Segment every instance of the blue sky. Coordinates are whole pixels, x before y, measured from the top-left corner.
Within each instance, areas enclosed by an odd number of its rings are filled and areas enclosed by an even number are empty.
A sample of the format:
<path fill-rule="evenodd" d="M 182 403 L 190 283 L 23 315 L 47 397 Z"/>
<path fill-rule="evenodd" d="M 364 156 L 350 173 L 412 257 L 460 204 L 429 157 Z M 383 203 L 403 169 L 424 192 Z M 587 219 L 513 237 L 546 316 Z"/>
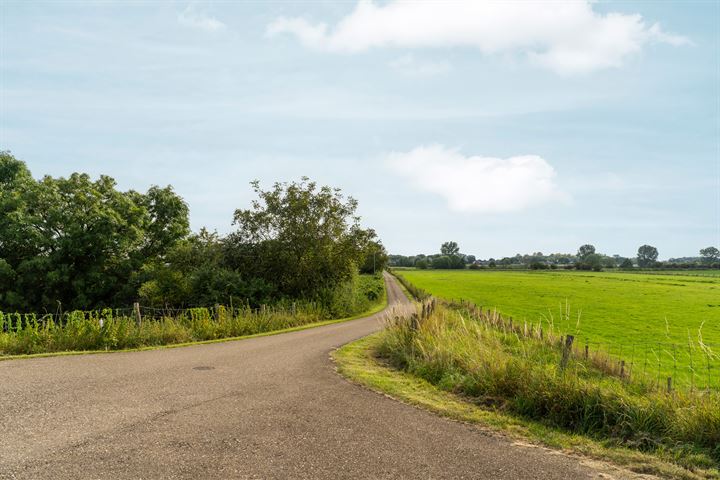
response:
<path fill-rule="evenodd" d="M 232 211 L 251 202 L 250 181 L 257 178 L 264 184 L 306 176 L 357 197 L 365 224 L 376 229 L 391 253 L 435 252 L 442 241 L 457 240 L 463 251 L 484 258 L 531 252 L 573 252 L 582 243 L 592 242 L 601 252 L 631 256 L 643 242 L 658 246 L 661 258 L 695 255 L 701 247 L 720 244 L 720 2 L 335 2 L 18 2 L 2 0 L 0 146 L 27 162 L 34 175 L 66 176 L 74 171 L 112 175 L 123 189 L 172 184 L 190 205 L 192 226 L 230 232 Z"/>

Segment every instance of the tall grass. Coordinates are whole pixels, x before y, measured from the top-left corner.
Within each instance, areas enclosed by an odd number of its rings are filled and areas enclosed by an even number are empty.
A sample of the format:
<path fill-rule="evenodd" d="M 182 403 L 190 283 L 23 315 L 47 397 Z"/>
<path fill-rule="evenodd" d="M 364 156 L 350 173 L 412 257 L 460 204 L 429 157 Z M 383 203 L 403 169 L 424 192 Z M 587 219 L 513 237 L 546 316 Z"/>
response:
<path fill-rule="evenodd" d="M 317 301 L 285 302 L 253 309 L 247 305 L 238 307 L 222 306 L 176 310 L 143 309 L 143 315 L 140 322 L 128 310 L 76 311 L 57 316 L 52 315 L 40 316 L 32 314 L 9 314 L 0 312 L 0 355 L 16 355 L 66 351 L 117 350 L 237 337 L 297 327 L 320 321 L 351 316 L 368 310 L 384 299 L 384 288 L 382 276 L 359 276 L 329 295 L 332 303 L 324 304 Z"/>
<path fill-rule="evenodd" d="M 434 384 L 440 388 L 467 396 L 470 400 L 552 426 L 646 451 L 659 452 L 681 465 L 715 468 L 720 464 L 720 394 L 712 391 L 674 391 L 668 394 L 651 379 L 636 375 L 631 378 L 614 368 L 610 370 L 600 357 L 584 356 L 584 352 L 564 349 L 568 361 L 563 366 L 564 339 L 550 331 L 542 332 L 537 326 L 517 325 L 493 312 L 482 312 L 472 304 L 433 304 L 426 300 L 421 311 L 407 315 L 396 315 L 389 320 L 378 353 L 397 366 Z"/>

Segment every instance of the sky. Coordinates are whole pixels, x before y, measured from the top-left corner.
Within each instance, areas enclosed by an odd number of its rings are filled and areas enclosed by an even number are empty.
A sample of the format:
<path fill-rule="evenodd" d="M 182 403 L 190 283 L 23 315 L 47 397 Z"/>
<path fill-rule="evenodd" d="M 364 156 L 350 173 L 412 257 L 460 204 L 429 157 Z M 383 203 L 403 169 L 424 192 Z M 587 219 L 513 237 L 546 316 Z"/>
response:
<path fill-rule="evenodd" d="M 231 232 L 233 210 L 248 207 L 254 196 L 248 183 L 256 178 L 265 186 L 306 176 L 357 198 L 364 225 L 375 229 L 390 253 L 435 253 L 443 241 L 458 241 L 462 252 L 484 258 L 535 252 L 575 252 L 580 244 L 593 243 L 599 252 L 633 256 L 645 242 L 658 248 L 661 259 L 697 255 L 699 248 L 720 244 L 720 2 L 449 1 L 310 1 L 306 2 L 64 1 L 0 0 L 0 147 L 26 162 L 34 176 L 66 176 L 76 171 L 110 175 L 122 190 L 171 184 L 190 206 L 192 227 Z"/>

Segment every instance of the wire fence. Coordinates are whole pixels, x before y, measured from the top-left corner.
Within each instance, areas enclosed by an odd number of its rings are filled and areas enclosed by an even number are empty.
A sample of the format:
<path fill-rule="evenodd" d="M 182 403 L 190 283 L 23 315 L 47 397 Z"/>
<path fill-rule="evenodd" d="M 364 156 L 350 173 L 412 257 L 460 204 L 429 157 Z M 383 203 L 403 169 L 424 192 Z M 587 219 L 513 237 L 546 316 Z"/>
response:
<path fill-rule="evenodd" d="M 63 312 L 38 314 L 34 313 L 0 312 L 0 332 L 19 332 L 28 328 L 41 328 L 51 325 L 55 328 L 61 328 L 72 322 L 84 321 L 101 323 L 115 319 L 131 319 L 139 323 L 146 321 L 158 321 L 168 318 L 186 318 L 190 319 L 205 318 L 217 321 L 221 315 L 229 315 L 233 317 L 239 315 L 282 315 L 295 316 L 301 310 L 305 313 L 315 313 L 319 315 L 324 311 L 321 306 L 314 302 L 288 302 L 269 305 L 262 304 L 254 308 L 247 300 L 237 305 L 231 301 L 229 305 L 196 306 L 183 308 L 145 306 L 135 303 L 132 307 L 108 308 L 93 310 L 74 310 Z"/>
<path fill-rule="evenodd" d="M 604 342 L 581 338 L 558 329 L 550 322 L 540 320 L 535 323 L 519 322 L 512 317 L 503 315 L 496 310 L 484 310 L 473 303 L 462 300 L 454 301 L 447 302 L 452 307 L 465 309 L 477 320 L 487 322 L 506 333 L 511 333 L 521 338 L 532 338 L 543 339 L 556 344 L 562 350 L 566 349 L 568 358 L 580 360 L 593 367 L 596 371 L 605 375 L 652 384 L 657 388 L 663 388 L 669 391 L 676 389 L 720 391 L 720 343 L 704 343 L 701 337 L 694 341 L 690 336 L 686 342 L 661 341 L 653 342 Z"/>
<path fill-rule="evenodd" d="M 520 322 L 493 309 L 488 309 L 463 299 L 452 299 L 446 302 L 450 306 L 464 309 L 476 320 L 485 322 L 502 331 L 512 333 L 520 338 L 534 338 L 556 343 L 559 349 L 567 349 L 568 358 L 580 360 L 602 374 L 627 380 L 635 380 L 653 384 L 656 388 L 671 391 L 676 389 L 720 391 L 720 343 L 705 343 L 700 334 L 696 340 L 688 336 L 687 341 L 675 342 L 669 340 L 641 342 L 630 340 L 623 342 L 596 341 L 581 337 L 577 331 L 574 335 L 556 326 L 552 319 L 543 318 L 531 324 L 524 320 Z M 394 275 L 406 290 L 419 301 L 424 302 L 434 298 L 426 291 L 413 285 L 400 275 Z"/>

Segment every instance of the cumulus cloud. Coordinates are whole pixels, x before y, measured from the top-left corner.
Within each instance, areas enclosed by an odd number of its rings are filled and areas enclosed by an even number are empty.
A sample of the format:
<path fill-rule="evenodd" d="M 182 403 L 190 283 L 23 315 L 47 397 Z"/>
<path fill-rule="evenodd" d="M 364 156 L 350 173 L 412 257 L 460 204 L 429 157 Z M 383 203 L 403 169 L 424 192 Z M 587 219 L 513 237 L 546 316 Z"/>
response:
<path fill-rule="evenodd" d="M 215 32 L 223 30 L 227 27 L 225 24 L 219 20 L 197 9 L 194 4 L 189 4 L 186 9 L 179 13 L 178 14 L 178 21 L 181 25 L 209 32 Z"/>
<path fill-rule="evenodd" d="M 489 2 L 474 0 L 411 2 L 397 0 L 378 6 L 371 0 L 360 0 L 353 11 L 331 27 L 324 23 L 313 23 L 303 18 L 278 18 L 267 26 L 267 35 L 292 34 L 306 47 L 332 52 L 354 53 L 382 47 L 411 48 L 438 47 L 469 47 L 478 49 L 482 54 L 516 54 L 538 65 L 562 74 L 573 74 L 620 66 L 629 56 L 639 53 L 646 44 L 663 43 L 677 46 L 691 43 L 686 37 L 665 33 L 656 22 L 649 26 L 639 14 L 609 13 L 605 14 L 594 12 L 592 0 L 574 0 L 555 2 Z"/>
<path fill-rule="evenodd" d="M 387 166 L 399 175 L 406 177 L 418 189 L 440 195 L 447 200 L 449 208 L 456 211 L 486 213 L 518 212 L 543 203 L 558 201 L 563 202 L 569 199 L 568 195 L 559 189 L 555 182 L 556 173 L 553 167 L 538 155 L 517 156 L 504 159 L 478 156 L 466 156 L 455 149 L 450 149 L 440 145 L 418 147 L 408 152 L 394 152 L 387 155 L 385 159 Z"/>

